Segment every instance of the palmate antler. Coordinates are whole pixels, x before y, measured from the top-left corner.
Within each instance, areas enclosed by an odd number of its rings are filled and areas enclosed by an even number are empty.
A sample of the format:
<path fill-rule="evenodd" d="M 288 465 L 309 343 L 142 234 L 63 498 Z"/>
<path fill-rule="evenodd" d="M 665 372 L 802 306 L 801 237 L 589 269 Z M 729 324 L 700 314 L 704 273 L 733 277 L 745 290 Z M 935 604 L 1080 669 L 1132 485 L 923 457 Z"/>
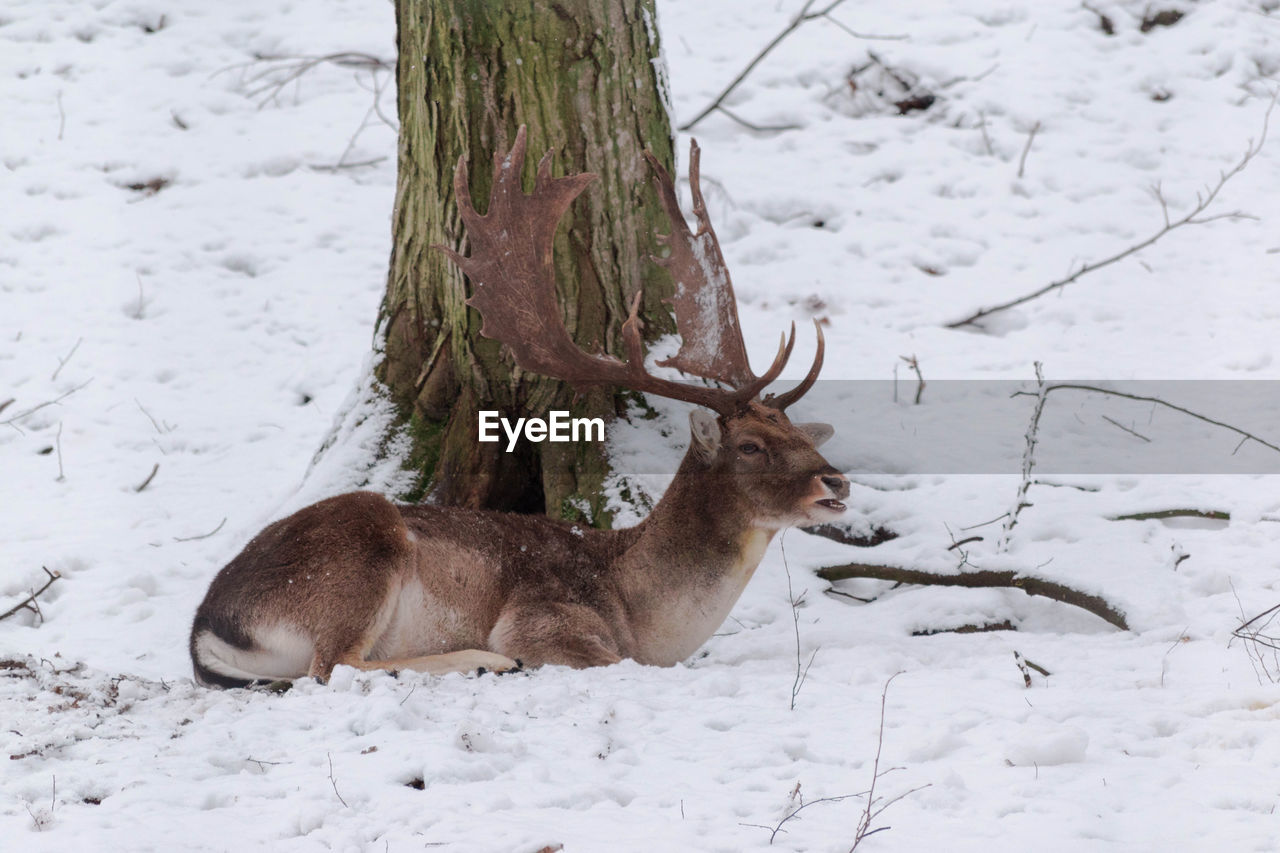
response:
<path fill-rule="evenodd" d="M 455 193 L 472 252 L 467 258 L 447 247 L 438 247 L 473 281 L 473 295 L 466 301 L 483 315 L 481 334 L 506 344 L 519 368 L 569 382 L 577 390 L 600 385 L 615 385 L 700 405 L 728 417 L 755 397 L 782 372 L 795 342 L 794 323 L 768 371 L 758 377 L 751 372 L 742 338 L 731 281 L 705 209 L 699 183 L 699 148 L 691 145 L 690 180 L 699 230 L 692 234 L 679 208 L 670 176 L 647 151 L 660 200 L 672 224 L 672 233 L 658 237 L 670 250 L 669 257 L 654 260 L 668 270 L 677 284 L 672 302 L 683 343 L 677 355 L 659 364 L 727 384 L 727 389 L 687 384 L 655 377 L 645 370 L 638 311 L 642 295 L 637 292 L 622 330 L 627 360 L 586 353 L 572 340 L 563 323 L 555 289 L 552 244 L 560 220 L 574 200 L 596 176 L 587 173 L 559 178 L 550 177 L 550 150 L 540 161 L 532 194 L 523 193 L 521 177 L 526 148 L 526 127 L 521 126 L 509 153 L 495 153 L 493 186 L 487 214 L 478 214 L 471 199 L 465 158 L 460 158 L 454 177 Z M 807 377 L 793 390 L 763 402 L 780 410 L 793 403 L 815 382 L 823 360 L 824 340 L 819 326 L 817 355 Z"/>

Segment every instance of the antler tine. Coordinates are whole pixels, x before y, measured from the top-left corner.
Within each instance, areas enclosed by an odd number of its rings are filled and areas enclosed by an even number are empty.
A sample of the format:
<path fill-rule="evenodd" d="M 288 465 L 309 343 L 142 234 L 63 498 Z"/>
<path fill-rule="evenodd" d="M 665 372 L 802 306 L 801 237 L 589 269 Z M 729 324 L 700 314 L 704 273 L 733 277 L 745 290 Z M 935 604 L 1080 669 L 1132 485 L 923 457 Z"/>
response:
<path fill-rule="evenodd" d="M 788 362 L 795 343 L 795 325 L 792 321 L 789 334 L 781 334 L 779 349 L 770 367 L 766 372 L 735 392 L 735 398 L 744 402 L 755 398 L 766 387 L 774 381 Z"/>
<path fill-rule="evenodd" d="M 817 338 L 817 349 L 813 363 L 809 371 L 801 383 L 794 388 L 779 395 L 769 395 L 763 400 L 764 404 L 783 412 L 788 407 L 800 399 L 813 385 L 816 381 L 823 365 L 825 352 L 825 338 L 820 322 L 815 318 L 814 322 Z"/>

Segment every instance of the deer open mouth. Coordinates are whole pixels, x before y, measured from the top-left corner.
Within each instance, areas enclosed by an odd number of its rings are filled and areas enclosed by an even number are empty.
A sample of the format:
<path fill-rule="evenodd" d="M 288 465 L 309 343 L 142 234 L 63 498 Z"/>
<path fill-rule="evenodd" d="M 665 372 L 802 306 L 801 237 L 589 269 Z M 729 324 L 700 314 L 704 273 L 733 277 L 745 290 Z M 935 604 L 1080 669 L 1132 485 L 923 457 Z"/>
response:
<path fill-rule="evenodd" d="M 835 499 L 824 499 L 814 502 L 819 506 L 838 513 L 843 513 L 846 509 L 846 505 L 840 501 Z"/>

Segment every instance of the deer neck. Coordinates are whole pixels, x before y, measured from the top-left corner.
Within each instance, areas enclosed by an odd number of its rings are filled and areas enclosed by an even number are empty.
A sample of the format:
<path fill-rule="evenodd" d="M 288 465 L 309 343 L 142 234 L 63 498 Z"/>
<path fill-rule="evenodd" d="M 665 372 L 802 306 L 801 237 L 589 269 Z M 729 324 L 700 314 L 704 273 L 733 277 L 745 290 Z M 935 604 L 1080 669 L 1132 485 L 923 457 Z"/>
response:
<path fill-rule="evenodd" d="M 690 452 L 661 501 L 642 524 L 640 535 L 622 557 L 619 567 L 620 587 L 633 623 L 631 635 L 637 638 L 634 657 L 643 663 L 670 665 L 688 657 L 720 627 L 757 568 L 775 531 L 755 524 L 748 502 L 735 492 L 731 485 L 707 474 Z"/>

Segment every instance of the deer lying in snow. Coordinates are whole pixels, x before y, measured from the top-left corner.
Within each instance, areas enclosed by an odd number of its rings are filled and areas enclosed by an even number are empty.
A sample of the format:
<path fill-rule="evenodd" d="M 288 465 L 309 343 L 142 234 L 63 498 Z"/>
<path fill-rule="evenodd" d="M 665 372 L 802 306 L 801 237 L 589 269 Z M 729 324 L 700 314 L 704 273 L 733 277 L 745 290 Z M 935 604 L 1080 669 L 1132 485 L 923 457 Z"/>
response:
<path fill-rule="evenodd" d="M 700 192 L 698 147 L 691 146 L 690 179 L 698 230 L 692 234 L 680 211 L 670 175 L 648 154 L 659 196 L 672 225 L 665 265 L 676 281 L 674 305 L 683 344 L 666 364 L 728 386 L 689 385 L 646 373 L 635 298 L 623 331 L 628 360 L 586 353 L 574 344 L 561 320 L 551 262 L 552 242 L 559 220 L 594 176 L 550 177 L 550 152 L 542 159 L 531 195 L 520 187 L 526 136 L 522 126 L 510 153 L 495 157 L 493 191 L 486 216 L 472 207 L 465 160 L 458 164 L 454 189 L 472 249 L 469 258 L 444 249 L 474 284 L 469 303 L 484 317 L 483 334 L 506 344 L 520 368 L 583 386 L 615 385 L 691 403 L 691 444 L 666 494 L 642 523 L 626 530 L 584 530 L 548 518 L 426 505 L 400 505 L 374 493 L 356 492 L 324 500 L 266 527 L 215 578 L 195 617 L 189 644 L 196 677 L 206 685 L 226 687 L 307 675 L 324 680 L 335 666 L 438 673 L 552 664 L 591 668 L 631 658 L 645 664 L 672 665 L 690 656 L 720 626 L 750 579 L 775 532 L 790 525 L 827 522 L 843 512 L 850 485 L 815 449 L 833 433 L 826 424 L 791 424 L 784 411 L 811 387 L 821 369 L 824 347 L 820 326 L 815 361 L 802 383 L 784 394 L 757 397 L 782 371 L 795 341 L 794 323 L 768 372 L 758 377 L 749 368 L 730 280 Z"/>

